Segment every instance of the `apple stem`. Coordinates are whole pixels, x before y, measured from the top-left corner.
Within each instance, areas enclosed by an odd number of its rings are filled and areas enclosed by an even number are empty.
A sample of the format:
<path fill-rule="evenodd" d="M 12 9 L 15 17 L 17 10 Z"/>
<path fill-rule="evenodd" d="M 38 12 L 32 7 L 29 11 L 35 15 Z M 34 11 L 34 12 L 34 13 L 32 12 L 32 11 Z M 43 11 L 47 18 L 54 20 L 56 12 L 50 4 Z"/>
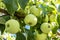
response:
<path fill-rule="evenodd" d="M 12 13 L 13 14 L 9 17 L 12 19 L 14 19 L 14 14 Z"/>

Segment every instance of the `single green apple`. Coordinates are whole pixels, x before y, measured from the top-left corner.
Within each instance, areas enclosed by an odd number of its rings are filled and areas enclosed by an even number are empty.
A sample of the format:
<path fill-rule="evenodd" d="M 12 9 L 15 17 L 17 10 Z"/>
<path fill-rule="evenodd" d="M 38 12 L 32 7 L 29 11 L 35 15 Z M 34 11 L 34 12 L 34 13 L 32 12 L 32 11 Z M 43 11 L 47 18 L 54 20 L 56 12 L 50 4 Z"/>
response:
<path fill-rule="evenodd" d="M 52 25 L 48 23 L 43 23 L 42 25 L 41 23 L 41 28 L 40 28 L 43 33 L 49 33 L 52 28 Z"/>
<path fill-rule="evenodd" d="M 20 25 L 18 21 L 13 19 L 8 20 L 5 24 L 5 31 L 6 31 L 13 34 L 18 32 L 20 29 Z"/>
<path fill-rule="evenodd" d="M 40 16 L 40 11 L 37 7 L 36 9 L 36 6 L 32 6 L 30 9 L 30 12 L 36 16 L 38 16 L 36 17 Z"/>
<path fill-rule="evenodd" d="M 28 14 L 25 18 L 24 20 L 25 24 L 32 26 L 35 26 L 37 23 L 37 17 L 32 14 Z"/>
<path fill-rule="evenodd" d="M 56 22 L 57 20 L 56 15 L 51 15 L 50 18 L 50 22 Z"/>

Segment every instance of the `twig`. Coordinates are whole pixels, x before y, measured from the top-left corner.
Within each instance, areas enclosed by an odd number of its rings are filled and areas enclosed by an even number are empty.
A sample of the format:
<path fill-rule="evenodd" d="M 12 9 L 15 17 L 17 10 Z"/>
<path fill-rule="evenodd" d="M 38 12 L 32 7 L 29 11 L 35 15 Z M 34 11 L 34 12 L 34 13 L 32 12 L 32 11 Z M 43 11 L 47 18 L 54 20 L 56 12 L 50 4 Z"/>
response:
<path fill-rule="evenodd" d="M 20 15 L 19 12 L 15 12 L 14 16 L 18 17 L 19 18 L 24 18 L 26 16 L 24 15 Z M 8 10 L 2 9 L 0 7 L 0 12 L 4 13 L 6 15 L 11 15 L 6 11 Z"/>

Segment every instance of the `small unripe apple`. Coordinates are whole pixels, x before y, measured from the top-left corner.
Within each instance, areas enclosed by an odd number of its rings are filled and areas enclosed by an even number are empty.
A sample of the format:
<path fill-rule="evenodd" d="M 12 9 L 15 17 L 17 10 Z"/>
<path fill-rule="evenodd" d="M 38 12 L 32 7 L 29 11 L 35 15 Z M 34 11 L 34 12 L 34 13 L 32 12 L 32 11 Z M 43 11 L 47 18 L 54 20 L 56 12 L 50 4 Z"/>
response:
<path fill-rule="evenodd" d="M 6 31 L 13 34 L 18 32 L 20 29 L 20 25 L 18 21 L 13 19 L 8 20 L 5 24 L 5 31 Z"/>
<path fill-rule="evenodd" d="M 41 34 L 35 34 L 35 40 L 46 40 L 47 38 L 47 34 L 43 33 Z"/>
<path fill-rule="evenodd" d="M 40 28 L 43 33 L 49 33 L 52 28 L 52 25 L 48 23 L 43 23 L 42 25 L 41 23 L 41 28 Z"/>
<path fill-rule="evenodd" d="M 53 28 L 57 26 L 57 23 L 55 22 L 51 22 L 51 24 L 53 27 Z"/>
<path fill-rule="evenodd" d="M 37 7 L 36 9 L 36 6 L 32 6 L 30 9 L 30 12 L 36 16 L 38 16 L 36 17 L 40 16 L 40 11 Z"/>
<path fill-rule="evenodd" d="M 37 17 L 32 14 L 28 14 L 25 18 L 24 20 L 25 24 L 32 26 L 35 26 L 37 23 Z"/>
<path fill-rule="evenodd" d="M 50 18 L 50 22 L 56 22 L 57 20 L 57 19 L 55 15 L 51 15 Z"/>

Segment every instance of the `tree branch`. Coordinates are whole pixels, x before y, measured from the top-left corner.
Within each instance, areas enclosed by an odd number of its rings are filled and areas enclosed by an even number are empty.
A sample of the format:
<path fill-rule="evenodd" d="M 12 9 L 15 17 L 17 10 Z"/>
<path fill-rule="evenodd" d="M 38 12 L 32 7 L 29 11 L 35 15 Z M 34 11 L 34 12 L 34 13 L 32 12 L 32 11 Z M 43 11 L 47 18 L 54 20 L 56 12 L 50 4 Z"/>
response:
<path fill-rule="evenodd" d="M 7 11 L 8 10 L 2 9 L 0 7 L 0 12 L 4 13 L 5 15 L 9 15 Z"/>
<path fill-rule="evenodd" d="M 24 15 L 20 15 L 20 13 L 19 12 L 15 12 L 14 16 L 16 16 L 18 18 L 24 18 L 26 16 Z M 2 9 L 0 7 L 0 12 L 4 13 L 6 15 L 11 15 L 6 11 L 8 10 Z"/>

